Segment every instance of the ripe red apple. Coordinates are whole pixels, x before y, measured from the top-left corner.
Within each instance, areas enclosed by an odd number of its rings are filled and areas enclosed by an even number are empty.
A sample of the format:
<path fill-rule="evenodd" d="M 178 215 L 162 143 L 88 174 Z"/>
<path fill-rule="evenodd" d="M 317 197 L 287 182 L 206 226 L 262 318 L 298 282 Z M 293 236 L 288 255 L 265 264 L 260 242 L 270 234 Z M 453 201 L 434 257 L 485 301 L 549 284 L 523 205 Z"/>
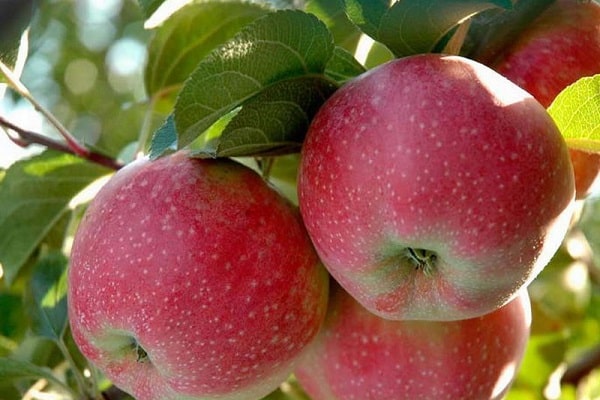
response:
<path fill-rule="evenodd" d="M 600 5 L 592 1 L 584 2 L 576 0 L 559 0 L 554 3 L 524 31 L 518 40 L 505 51 L 493 68 L 532 94 L 543 106 L 548 107 L 559 93 L 569 85 L 583 77 L 600 74 Z M 592 186 L 600 174 L 600 155 L 579 150 L 570 149 L 575 175 L 576 197 L 581 200 L 588 195 Z"/>
<path fill-rule="evenodd" d="M 298 381 L 313 400 L 385 400 L 450 399 L 473 400 L 500 399 L 508 390 L 521 362 L 529 335 L 531 316 L 529 299 L 525 290 L 516 298 L 498 310 L 477 318 L 457 321 L 393 321 L 380 318 L 366 310 L 342 289 L 333 287 L 325 324 L 315 343 L 295 373 Z"/>
<path fill-rule="evenodd" d="M 574 196 L 573 173 L 565 143 L 553 121 L 542 106 L 526 92 L 486 66 L 463 57 L 426 54 L 394 60 L 367 72 L 339 89 L 321 108 L 310 126 L 302 151 L 298 184 L 300 209 L 309 233 L 323 262 L 338 282 L 366 308 L 384 318 L 446 320 L 471 318 L 490 312 L 506 303 L 544 267 L 559 246 L 568 227 Z"/>
<path fill-rule="evenodd" d="M 69 316 L 74 338 L 83 353 L 119 387 L 141 400 L 222 399 L 257 399 L 273 390 L 288 376 L 305 347 L 318 332 L 326 311 L 328 277 L 314 250 L 296 209 L 250 169 L 232 161 L 194 159 L 181 152 L 152 162 L 145 160 L 133 163 L 118 172 L 97 195 L 87 211 L 75 237 L 68 279 Z"/>

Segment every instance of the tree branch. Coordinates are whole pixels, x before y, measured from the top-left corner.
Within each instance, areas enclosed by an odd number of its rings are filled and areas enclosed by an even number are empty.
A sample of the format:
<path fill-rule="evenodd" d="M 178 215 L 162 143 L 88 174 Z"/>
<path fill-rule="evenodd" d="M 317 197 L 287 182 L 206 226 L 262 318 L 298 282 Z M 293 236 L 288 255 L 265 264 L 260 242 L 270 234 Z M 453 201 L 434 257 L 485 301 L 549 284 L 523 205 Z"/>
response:
<path fill-rule="evenodd" d="M 24 148 L 34 144 L 38 144 L 57 151 L 75 155 L 100 165 L 116 170 L 120 169 L 124 165 L 113 158 L 91 150 L 86 149 L 83 153 L 80 146 L 76 150 L 69 145 L 59 142 L 41 134 L 26 130 L 14 124 L 0 116 L 0 126 L 6 128 L 6 132 L 9 139 L 19 146 Z M 11 135 L 8 130 L 13 131 L 16 135 Z"/>

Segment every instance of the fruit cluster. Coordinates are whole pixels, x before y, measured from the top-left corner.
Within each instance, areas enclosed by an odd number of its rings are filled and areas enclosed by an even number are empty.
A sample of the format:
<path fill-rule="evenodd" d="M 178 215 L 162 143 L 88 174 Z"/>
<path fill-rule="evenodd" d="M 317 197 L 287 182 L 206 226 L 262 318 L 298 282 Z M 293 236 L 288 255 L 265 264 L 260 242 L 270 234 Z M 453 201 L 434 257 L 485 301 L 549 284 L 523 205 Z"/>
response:
<path fill-rule="evenodd" d="M 598 156 L 570 151 L 545 108 L 560 90 L 578 78 L 600 72 L 600 6 L 559 0 L 491 67 L 460 56 L 425 54 L 396 59 L 366 72 L 335 91 L 313 119 L 302 148 L 298 177 L 299 210 L 253 170 L 233 160 L 192 158 L 185 150 L 153 161 L 139 160 L 120 170 L 98 194 L 86 212 L 75 239 L 69 273 L 69 314 L 73 335 L 83 354 L 116 384 L 139 400 L 212 399 L 259 399 L 272 391 L 292 373 L 313 400 L 348 399 L 500 399 L 506 394 L 523 357 L 532 317 L 526 288 L 554 255 L 569 228 L 576 198 L 584 198 L 598 171 Z M 570 67 L 548 64 L 550 59 L 562 63 L 567 53 L 576 59 Z M 575 37 L 564 36 L 567 26 Z"/>

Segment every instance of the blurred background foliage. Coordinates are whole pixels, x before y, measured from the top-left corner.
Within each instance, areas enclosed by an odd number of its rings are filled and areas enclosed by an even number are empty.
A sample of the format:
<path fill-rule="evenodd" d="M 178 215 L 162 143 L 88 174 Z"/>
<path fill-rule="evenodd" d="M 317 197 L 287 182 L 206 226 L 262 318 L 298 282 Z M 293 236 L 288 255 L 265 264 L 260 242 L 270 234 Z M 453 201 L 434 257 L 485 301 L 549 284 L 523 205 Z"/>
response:
<path fill-rule="evenodd" d="M 146 44 L 151 33 L 144 29 L 141 11 L 136 2 L 129 0 L 100 0 L 54 1 L 39 1 L 35 9 L 29 35 L 29 55 L 21 78 L 33 95 L 46 107 L 76 136 L 89 145 L 108 155 L 117 156 L 129 145 L 136 141 L 145 120 L 146 98 L 143 83 L 143 70 L 147 57 Z M 39 116 L 27 102 L 14 95 L 6 95 L 0 106 L 0 111 L 10 119 L 17 120 L 31 130 L 53 135 L 51 127 Z M 0 166 L 5 166 L 16 157 L 20 150 L 3 137 L 0 143 L 3 149 Z"/>
<path fill-rule="evenodd" d="M 16 49 L 11 45 L 31 16 L 28 57 L 22 73 L 22 80 L 36 99 L 46 107 L 77 137 L 102 153 L 128 161 L 139 147 L 137 139 L 154 130 L 168 112 L 168 108 L 159 112 L 150 108 L 144 86 L 144 68 L 148 59 L 147 46 L 152 33 L 143 26 L 144 19 L 138 4 L 132 0 L 41 0 L 37 2 L 18 0 L 19 6 L 13 1 L 0 1 L 0 53 L 16 58 Z M 571 232 L 554 259 L 529 288 L 533 304 L 533 329 L 526 356 L 508 399 L 513 400 L 558 399 L 600 399 L 600 198 L 594 195 L 582 203 Z M 31 334 L 32 318 L 28 277 L 38 269 L 47 267 L 34 260 L 21 272 L 22 276 L 9 288 L 0 281 L 0 356 L 8 356 L 64 372 L 66 380 L 72 379 L 66 370 L 63 355 L 53 342 L 45 337 Z M 0 114 L 24 128 L 51 136 L 59 137 L 30 104 L 9 90 L 0 101 Z M 40 151 L 42 147 L 20 148 L 0 132 L 0 182 L 5 168 L 26 155 Z M 48 249 L 60 249 L 71 217 L 58 222 L 44 241 Z M 19 381 L 15 388 L 14 382 L 0 381 L 0 399 L 15 399 L 30 388 L 31 381 Z M 268 398 L 275 399 L 306 399 L 293 380 Z M 44 260 L 64 267 L 68 261 L 55 255 Z M 71 342 L 66 341 L 73 354 L 77 353 Z M 279 6 L 292 3 L 279 0 Z M 63 398 L 58 390 L 55 399 Z"/>

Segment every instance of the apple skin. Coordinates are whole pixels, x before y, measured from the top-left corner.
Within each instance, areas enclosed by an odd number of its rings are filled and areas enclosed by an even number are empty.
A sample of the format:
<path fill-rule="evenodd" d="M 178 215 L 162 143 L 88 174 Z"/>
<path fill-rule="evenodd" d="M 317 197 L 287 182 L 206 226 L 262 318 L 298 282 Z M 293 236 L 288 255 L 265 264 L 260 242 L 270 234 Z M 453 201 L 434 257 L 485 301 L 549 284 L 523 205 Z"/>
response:
<path fill-rule="evenodd" d="M 494 66 L 496 70 L 532 94 L 544 107 L 548 107 L 559 93 L 569 85 L 583 77 L 600 74 L 600 5 L 592 1 L 584 2 L 573 0 L 558 0 L 540 15 L 521 35 L 517 41 L 504 52 Z M 600 173 L 600 154 L 574 149 L 570 149 L 575 175 L 576 199 L 583 199 L 588 196 Z"/>
<path fill-rule="evenodd" d="M 341 288 L 332 285 L 329 309 L 323 329 L 295 372 L 297 380 L 313 400 L 384 400 L 451 399 L 470 400 L 501 399 L 509 388 L 522 360 L 529 336 L 531 317 L 529 298 L 525 289 L 509 303 L 492 313 L 472 319 L 453 321 L 393 321 L 380 318 L 365 309 Z"/>
<path fill-rule="evenodd" d="M 383 318 L 394 319 L 457 320 L 486 314 L 508 302 L 541 271 L 558 248 L 567 230 L 573 210 L 574 188 L 573 173 L 566 145 L 553 121 L 542 106 L 526 92 L 488 67 L 463 57 L 426 54 L 394 60 L 369 71 L 340 88 L 322 106 L 310 126 L 302 149 L 298 185 L 300 210 L 309 233 L 322 261 L 336 280 L 367 309 Z"/>
<path fill-rule="evenodd" d="M 117 172 L 95 197 L 78 229 L 72 250 L 72 260 L 68 275 L 69 316 L 74 338 L 82 353 L 119 387 L 141 400 L 226 399 L 257 399 L 274 390 L 291 372 L 307 344 L 312 341 L 320 328 L 326 311 L 328 279 L 301 221 L 299 212 L 253 171 L 233 161 L 192 159 L 183 151 L 154 161 L 137 161 Z"/>

